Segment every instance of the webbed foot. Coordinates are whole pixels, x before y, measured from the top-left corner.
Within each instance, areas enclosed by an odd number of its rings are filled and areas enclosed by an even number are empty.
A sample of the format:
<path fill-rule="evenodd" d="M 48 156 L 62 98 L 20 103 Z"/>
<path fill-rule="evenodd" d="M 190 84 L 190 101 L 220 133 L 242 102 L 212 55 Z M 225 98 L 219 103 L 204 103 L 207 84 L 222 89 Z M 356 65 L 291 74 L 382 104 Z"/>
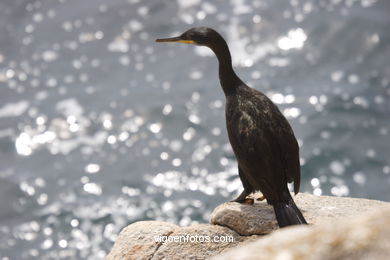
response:
<path fill-rule="evenodd" d="M 262 196 L 256 198 L 256 201 L 261 201 L 265 200 L 265 196 L 264 195 L 260 195 Z"/>
<path fill-rule="evenodd" d="M 229 201 L 231 202 L 235 202 L 247 204 L 253 204 L 254 202 L 255 201 L 251 198 L 246 199 L 248 198 L 246 197 L 250 194 L 248 193 L 244 190 L 236 199 Z M 252 201 L 252 203 L 247 203 L 250 201 Z"/>

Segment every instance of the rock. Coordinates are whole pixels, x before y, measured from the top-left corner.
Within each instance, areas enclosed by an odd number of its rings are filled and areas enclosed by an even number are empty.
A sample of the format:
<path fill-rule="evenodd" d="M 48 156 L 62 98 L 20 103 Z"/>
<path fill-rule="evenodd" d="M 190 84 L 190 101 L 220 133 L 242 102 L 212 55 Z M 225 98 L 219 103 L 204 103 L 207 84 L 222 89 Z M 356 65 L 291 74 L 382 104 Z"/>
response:
<path fill-rule="evenodd" d="M 182 237 L 184 242 L 169 242 L 162 245 L 154 255 L 152 259 L 154 260 L 161 259 L 207 259 L 218 254 L 224 250 L 241 244 L 247 240 L 253 240 L 257 237 L 241 237 L 240 235 L 226 227 L 207 224 L 199 224 L 186 227 L 184 227 L 173 232 L 169 237 L 178 238 Z M 222 238 L 227 241 L 219 242 L 213 241 L 216 236 L 222 241 Z M 189 241 L 184 241 L 186 237 L 192 238 L 193 242 Z M 204 241 L 209 238 L 209 242 Z"/>
<path fill-rule="evenodd" d="M 266 234 L 279 229 L 275 217 L 273 207 L 262 201 L 253 205 L 241 204 L 233 202 L 227 202 L 215 208 L 210 217 L 210 223 L 228 227 L 241 235 L 257 235 Z M 325 196 L 316 196 L 305 193 L 300 193 L 292 198 L 301 210 L 304 216 L 309 224 L 318 224 L 332 220 L 338 220 L 358 216 L 362 213 L 386 204 L 385 202 L 372 200 L 351 198 L 344 198 Z"/>
<path fill-rule="evenodd" d="M 235 231 L 239 234 L 244 236 L 256 234 L 259 235 L 268 233 L 275 229 L 279 228 L 278 227 L 274 212 L 273 207 L 264 203 L 256 203 L 253 205 L 241 204 L 234 202 L 228 202 L 223 204 L 222 204 L 215 208 L 210 217 L 210 223 L 217 225 L 225 226 Z"/>
<path fill-rule="evenodd" d="M 130 225 L 121 231 L 110 253 L 105 259 L 108 260 L 157 259 L 205 259 L 216 255 L 226 249 L 241 244 L 246 241 L 252 241 L 258 236 L 246 237 L 242 237 L 235 232 L 226 227 L 207 224 L 199 224 L 181 228 L 173 224 L 159 221 L 141 221 Z M 224 242 L 214 242 L 214 237 L 226 239 Z M 158 237 L 163 237 L 164 241 L 158 241 Z"/>
<path fill-rule="evenodd" d="M 213 258 L 213 260 L 244 260 L 257 259 L 257 260 L 268 259 L 309 260 L 309 259 L 322 260 L 352 260 L 389 259 L 390 253 L 390 205 L 371 213 L 366 213 L 362 216 L 356 216 L 353 218 L 345 218 L 339 221 L 327 221 L 315 226 L 297 226 L 281 229 L 254 242 L 239 246 Z"/>
<path fill-rule="evenodd" d="M 155 242 L 154 237 L 157 236 L 167 236 L 172 233 L 180 227 L 177 225 L 165 222 L 157 221 L 141 221 L 132 224 L 128 226 L 122 230 L 117 238 L 115 243 L 109 255 L 106 256 L 105 260 L 115 260 L 122 259 L 120 260 L 131 259 L 148 259 L 152 257 L 162 243 Z"/>
<path fill-rule="evenodd" d="M 272 207 L 263 202 L 252 205 L 244 205 L 236 203 L 225 203 L 217 207 L 211 215 L 210 224 L 199 224 L 186 227 L 182 227 L 169 223 L 157 221 L 144 221 L 133 223 L 122 230 L 106 260 L 145 259 L 207 259 L 220 254 L 228 259 L 302 259 L 329 259 L 324 257 L 339 249 L 348 256 L 352 256 L 355 249 L 364 248 L 371 248 L 374 253 L 390 248 L 389 239 L 380 238 L 386 235 L 390 238 L 390 233 L 382 233 L 381 227 L 385 227 L 382 232 L 389 232 L 390 209 L 381 213 L 386 215 L 386 220 L 382 219 L 377 215 L 360 219 L 359 216 L 382 207 L 390 207 L 388 203 L 374 200 L 318 196 L 307 194 L 299 194 L 293 198 L 310 225 L 290 227 L 278 230 L 269 235 L 262 235 L 278 229 Z M 233 242 L 226 241 L 221 243 L 214 242 L 200 241 L 199 237 L 206 237 L 210 239 L 217 237 L 233 238 Z M 164 236 L 169 242 L 155 241 L 156 236 Z M 198 237 L 199 242 L 185 241 L 191 238 Z M 367 240 L 371 236 L 377 244 L 370 244 Z M 369 251 L 365 251 L 368 256 L 374 255 Z M 339 258 L 343 259 L 354 259 L 352 258 Z"/>

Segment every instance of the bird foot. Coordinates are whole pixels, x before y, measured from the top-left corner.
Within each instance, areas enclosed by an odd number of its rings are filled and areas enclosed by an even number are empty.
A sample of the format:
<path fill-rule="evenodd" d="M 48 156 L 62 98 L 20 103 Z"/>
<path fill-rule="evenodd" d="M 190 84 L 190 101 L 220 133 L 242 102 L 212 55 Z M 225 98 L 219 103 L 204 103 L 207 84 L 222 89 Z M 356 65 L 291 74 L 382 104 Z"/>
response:
<path fill-rule="evenodd" d="M 236 199 L 229 202 L 236 202 L 242 204 L 253 205 L 254 203 L 254 198 L 246 198 L 242 199 Z"/>
<path fill-rule="evenodd" d="M 254 203 L 254 199 L 252 198 L 246 198 L 242 203 L 242 204 L 253 205 Z"/>
<path fill-rule="evenodd" d="M 245 193 L 245 189 L 236 199 L 229 201 L 232 202 L 245 203 L 246 200 L 248 195 L 249 195 L 246 191 Z"/>
<path fill-rule="evenodd" d="M 260 195 L 262 196 L 256 198 L 256 201 L 261 201 L 265 200 L 265 199 L 264 195 Z"/>

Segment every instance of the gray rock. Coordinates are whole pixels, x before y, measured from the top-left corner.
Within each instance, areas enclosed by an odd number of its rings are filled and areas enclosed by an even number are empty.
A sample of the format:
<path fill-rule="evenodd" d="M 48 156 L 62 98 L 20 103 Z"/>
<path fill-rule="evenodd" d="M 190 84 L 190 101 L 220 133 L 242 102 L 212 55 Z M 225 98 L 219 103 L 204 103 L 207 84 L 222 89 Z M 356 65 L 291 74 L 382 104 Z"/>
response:
<path fill-rule="evenodd" d="M 382 260 L 389 259 L 390 253 L 390 205 L 371 213 L 366 213 L 361 216 L 356 216 L 353 218 L 345 218 L 339 221 L 327 221 L 315 226 L 297 226 L 281 229 L 254 242 L 239 246 L 213 258 L 213 260 L 250 260 L 255 259 L 260 260 L 265 259 L 312 260 L 372 260 L 370 259 Z"/>
<path fill-rule="evenodd" d="M 275 217 L 273 207 L 268 205 L 265 201 L 257 202 L 253 205 L 240 204 L 235 202 L 227 202 L 215 208 L 210 217 L 210 223 L 228 227 L 241 235 L 257 235 L 266 234 L 279 229 Z M 294 197 L 294 200 L 302 212 L 309 224 L 318 224 L 332 220 L 338 220 L 358 216 L 362 213 L 387 203 L 380 201 L 350 198 L 344 198 L 325 196 L 316 196 L 305 193 L 300 193 Z"/>
<path fill-rule="evenodd" d="M 130 225 L 121 231 L 110 253 L 106 256 L 106 260 L 164 259 L 205 259 L 216 255 L 229 248 L 242 244 L 247 241 L 253 241 L 259 236 L 252 236 L 242 237 L 232 230 L 225 227 L 206 224 L 199 224 L 181 228 L 173 224 L 159 221 L 141 221 Z M 155 240 L 157 236 L 164 237 L 162 241 Z M 223 239 L 226 241 L 215 241 L 215 237 L 221 240 Z"/>
<path fill-rule="evenodd" d="M 176 230 L 179 229 L 179 226 L 170 223 L 158 221 L 141 221 L 132 224 L 126 227 L 122 230 L 117 238 L 115 243 L 109 255 L 106 256 L 105 260 L 121 260 L 150 259 L 155 253 L 162 244 L 161 242 L 155 242 L 155 236 L 168 236 Z"/>
<path fill-rule="evenodd" d="M 240 235 L 226 227 L 218 226 L 207 224 L 199 224 L 179 229 L 170 234 L 170 238 L 183 238 L 182 242 L 170 242 L 163 244 L 153 256 L 152 260 L 163 259 L 207 259 L 220 253 L 226 249 L 236 246 L 248 240 L 253 240 L 257 237 L 241 237 Z M 192 238 L 193 241 L 185 241 L 185 237 Z M 215 241 L 215 237 L 217 237 L 219 241 Z M 205 241 L 208 237 L 211 241 Z M 198 241 L 195 240 L 197 236 Z M 205 242 L 199 241 L 200 239 Z"/>
<path fill-rule="evenodd" d="M 219 259 L 335 259 L 349 259 L 362 249 L 367 257 L 357 259 L 372 259 L 368 256 L 377 256 L 384 252 L 388 254 L 390 231 L 390 209 L 361 219 L 360 216 L 383 207 L 390 207 L 388 203 L 374 200 L 318 196 L 307 194 L 299 194 L 293 198 L 307 220 L 311 225 L 290 227 L 278 230 L 269 235 L 262 235 L 278 229 L 272 207 L 263 202 L 252 205 L 244 205 L 236 203 L 225 203 L 217 207 L 211 215 L 210 224 L 199 224 L 188 227 L 182 227 L 169 223 L 157 221 L 144 221 L 133 223 L 122 230 L 106 260 L 143 259 L 205 259 L 222 254 Z M 183 240 L 187 237 L 194 237 L 207 236 L 212 239 L 216 236 L 233 238 L 233 242 L 227 241 L 220 243 L 203 241 L 193 242 Z M 155 236 L 166 236 L 169 242 L 156 241 Z M 370 237 L 375 243 L 369 243 Z M 174 241 L 175 237 L 182 241 Z M 327 258 L 328 254 L 335 258 Z M 335 252 L 340 249 L 340 254 Z"/>
<path fill-rule="evenodd" d="M 225 226 L 235 231 L 239 234 L 244 236 L 258 234 L 256 235 L 267 234 L 273 230 L 278 228 L 273 208 L 265 203 L 256 203 L 253 205 L 240 204 L 235 202 L 228 202 L 223 204 L 222 204 L 215 208 L 210 217 L 210 223 L 217 225 Z"/>

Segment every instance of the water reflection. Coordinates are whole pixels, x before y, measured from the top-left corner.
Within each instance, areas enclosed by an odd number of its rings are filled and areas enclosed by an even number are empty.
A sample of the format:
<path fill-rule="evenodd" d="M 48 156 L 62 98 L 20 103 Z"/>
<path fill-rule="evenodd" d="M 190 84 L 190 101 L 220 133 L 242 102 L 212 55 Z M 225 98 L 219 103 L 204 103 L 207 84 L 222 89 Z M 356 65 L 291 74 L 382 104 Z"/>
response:
<path fill-rule="evenodd" d="M 287 35 L 283 37 L 278 40 L 278 47 L 283 50 L 297 49 L 301 49 L 304 45 L 304 43 L 307 39 L 307 35 L 305 33 L 302 28 L 296 28 L 298 29 L 290 30 Z"/>

